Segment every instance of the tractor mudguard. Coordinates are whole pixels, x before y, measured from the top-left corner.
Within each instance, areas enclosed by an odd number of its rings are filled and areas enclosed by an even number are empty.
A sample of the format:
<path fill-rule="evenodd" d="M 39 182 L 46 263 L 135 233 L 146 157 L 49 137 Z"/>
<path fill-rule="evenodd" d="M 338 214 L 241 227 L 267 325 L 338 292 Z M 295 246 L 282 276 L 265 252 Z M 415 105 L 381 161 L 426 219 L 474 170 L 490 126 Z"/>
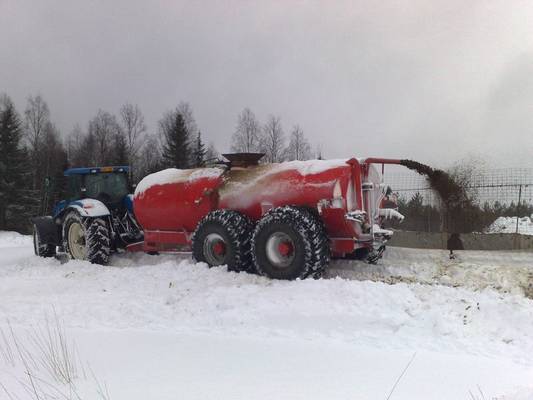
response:
<path fill-rule="evenodd" d="M 52 245 L 60 245 L 59 229 L 54 220 L 51 216 L 43 216 L 41 217 L 36 217 L 31 220 L 35 227 L 38 233 L 41 242 Z"/>
<path fill-rule="evenodd" d="M 85 217 L 98 217 L 109 216 L 110 212 L 106 205 L 99 200 L 87 198 L 88 199 L 83 199 L 74 201 L 68 204 L 62 212 L 66 212 L 69 210 L 74 210 L 78 212 L 80 216 Z"/>

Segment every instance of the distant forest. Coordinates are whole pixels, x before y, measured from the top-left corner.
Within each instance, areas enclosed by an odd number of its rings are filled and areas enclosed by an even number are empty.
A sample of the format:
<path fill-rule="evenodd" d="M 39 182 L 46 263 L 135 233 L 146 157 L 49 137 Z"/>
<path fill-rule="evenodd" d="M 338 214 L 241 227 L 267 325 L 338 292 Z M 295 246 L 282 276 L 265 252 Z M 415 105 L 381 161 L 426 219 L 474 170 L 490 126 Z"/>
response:
<path fill-rule="evenodd" d="M 8 95 L 0 95 L 0 230 L 13 230 L 28 233 L 29 221 L 32 216 L 49 214 L 54 203 L 64 197 L 64 185 L 63 172 L 66 168 L 117 165 L 129 165 L 131 169 L 131 181 L 137 182 L 148 174 L 168 167 L 185 168 L 201 167 L 220 156 L 212 143 L 206 144 L 189 103 L 181 102 L 174 108 L 163 113 L 154 130 L 148 129 L 139 105 L 125 103 L 116 114 L 101 110 L 84 126 L 78 124 L 66 135 L 62 134 L 53 122 L 51 110 L 45 100 L 39 95 L 28 97 L 25 109 L 20 113 Z M 244 108 L 236 118 L 235 128 L 231 138 L 231 152 L 265 152 L 264 162 L 278 162 L 288 160 L 303 160 L 322 157 L 319 150 L 314 153 L 301 127 L 296 124 L 286 135 L 280 118 L 271 114 L 263 124 L 249 108 Z"/>
<path fill-rule="evenodd" d="M 399 198 L 398 205 L 398 211 L 405 216 L 405 220 L 400 224 L 394 223 L 391 227 L 408 231 L 439 232 L 450 230 L 461 233 L 468 232 L 482 232 L 489 226 L 500 216 L 511 217 L 533 215 L 533 205 L 526 202 L 505 204 L 496 201 L 492 203 L 486 202 L 482 206 L 478 206 L 475 202 L 462 209 L 460 214 L 451 219 L 446 213 L 444 208 L 428 204 L 424 204 L 424 199 L 422 194 L 418 192 L 413 195 L 411 199 Z"/>

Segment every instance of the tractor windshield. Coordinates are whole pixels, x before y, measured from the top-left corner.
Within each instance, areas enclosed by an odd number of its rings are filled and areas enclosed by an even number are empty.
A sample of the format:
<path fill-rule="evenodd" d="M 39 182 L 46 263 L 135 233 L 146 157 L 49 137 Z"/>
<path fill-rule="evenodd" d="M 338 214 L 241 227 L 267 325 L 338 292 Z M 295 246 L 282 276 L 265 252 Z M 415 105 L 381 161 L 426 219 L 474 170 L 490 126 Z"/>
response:
<path fill-rule="evenodd" d="M 128 193 L 128 188 L 127 175 L 124 173 L 102 173 L 98 174 L 89 174 L 85 176 L 85 186 L 86 190 L 85 197 L 97 199 L 105 203 L 119 203 Z"/>

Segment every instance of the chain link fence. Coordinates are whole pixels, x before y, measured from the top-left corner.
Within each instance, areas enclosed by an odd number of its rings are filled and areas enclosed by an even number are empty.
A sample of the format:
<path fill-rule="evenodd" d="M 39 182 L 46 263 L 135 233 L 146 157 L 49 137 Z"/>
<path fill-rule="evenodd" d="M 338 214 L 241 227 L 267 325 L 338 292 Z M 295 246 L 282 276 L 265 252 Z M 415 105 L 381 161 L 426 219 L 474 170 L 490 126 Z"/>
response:
<path fill-rule="evenodd" d="M 463 221 L 465 226 L 472 226 L 474 231 L 483 231 L 497 229 L 492 226 L 499 217 L 506 217 L 498 221 L 506 222 L 508 226 L 511 222 L 510 217 L 516 220 L 516 233 L 519 233 L 520 225 L 531 224 L 530 218 L 533 213 L 533 168 L 505 168 L 503 169 L 493 169 L 475 173 L 469 176 L 467 190 L 474 204 L 479 208 L 475 210 L 475 216 L 468 212 L 464 218 L 469 218 L 476 221 Z M 439 195 L 431 188 L 424 177 L 414 172 L 408 171 L 402 173 L 394 172 L 384 174 L 384 182 L 398 195 L 400 212 L 407 216 L 401 229 L 431 232 L 441 232 L 445 230 L 445 216 Z M 505 231 L 509 233 L 509 225 Z"/>

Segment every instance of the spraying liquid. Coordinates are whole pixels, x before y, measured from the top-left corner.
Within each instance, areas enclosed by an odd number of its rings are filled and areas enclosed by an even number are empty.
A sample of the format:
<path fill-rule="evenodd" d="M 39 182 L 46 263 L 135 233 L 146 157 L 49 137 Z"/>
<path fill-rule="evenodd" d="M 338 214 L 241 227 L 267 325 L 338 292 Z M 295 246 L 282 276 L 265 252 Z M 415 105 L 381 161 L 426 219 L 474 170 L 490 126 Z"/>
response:
<path fill-rule="evenodd" d="M 452 176 L 444 171 L 410 160 L 401 160 L 401 165 L 413 170 L 422 175 L 426 176 L 431 188 L 437 192 L 441 198 L 448 218 L 447 229 L 456 230 L 464 217 L 463 210 L 472 206 L 472 202 L 467 193 L 466 188 L 457 183 Z"/>
<path fill-rule="evenodd" d="M 433 189 L 439 194 L 446 207 L 457 205 L 462 202 L 468 200 L 468 197 L 464 187 L 460 186 L 449 174 L 444 171 L 438 169 L 434 169 L 429 166 L 410 160 L 402 160 L 400 164 L 421 174 L 426 176 L 431 187 Z"/>

